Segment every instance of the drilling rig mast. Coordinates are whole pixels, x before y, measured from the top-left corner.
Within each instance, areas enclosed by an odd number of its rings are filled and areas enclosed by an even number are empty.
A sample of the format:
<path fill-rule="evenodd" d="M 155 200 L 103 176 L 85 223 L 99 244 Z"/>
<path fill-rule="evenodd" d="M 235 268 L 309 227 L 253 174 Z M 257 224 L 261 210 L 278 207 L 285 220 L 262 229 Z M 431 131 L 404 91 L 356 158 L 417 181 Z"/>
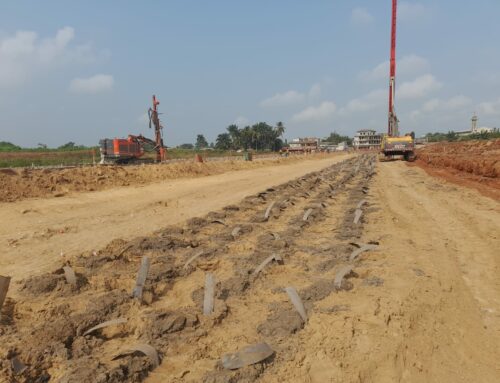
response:
<path fill-rule="evenodd" d="M 392 0 L 392 12 L 391 35 L 391 43 L 390 66 L 389 100 L 388 130 L 388 137 L 395 137 L 399 135 L 398 126 L 398 120 L 395 111 L 395 88 L 396 66 L 396 39 L 397 17 L 397 0 Z"/>
<path fill-rule="evenodd" d="M 156 143 L 155 147 L 157 155 L 156 156 L 156 162 L 163 162 L 165 159 L 165 149 L 163 144 L 162 131 L 163 127 L 160 122 L 157 107 L 160 103 L 153 94 L 152 99 L 153 107 L 148 110 L 149 120 L 149 129 L 153 123 L 155 129 L 155 143 Z"/>

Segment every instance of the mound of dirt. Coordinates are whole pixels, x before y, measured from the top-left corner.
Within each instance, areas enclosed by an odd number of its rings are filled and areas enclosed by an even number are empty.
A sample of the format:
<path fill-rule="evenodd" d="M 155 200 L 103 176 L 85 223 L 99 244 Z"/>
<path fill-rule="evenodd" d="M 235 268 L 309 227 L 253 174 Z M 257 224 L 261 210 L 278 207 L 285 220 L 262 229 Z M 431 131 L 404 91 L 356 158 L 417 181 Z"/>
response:
<path fill-rule="evenodd" d="M 28 198 L 39 197 L 60 197 L 69 193 L 94 191 L 123 186 L 142 185 L 172 179 L 213 175 L 235 170 L 248 169 L 294 162 L 299 160 L 303 157 L 296 157 L 282 158 L 278 157 L 249 162 L 233 159 L 200 163 L 186 161 L 159 165 L 105 166 L 89 167 L 32 169 L 28 168 L 12 169 L 0 169 L 0 202 L 11 202 Z"/>
<path fill-rule="evenodd" d="M 484 141 L 473 141 L 429 144 L 423 148 L 417 150 L 417 159 L 415 164 L 426 170 L 429 174 L 439 176 L 460 185 L 472 187 L 477 189 L 483 194 L 492 197 L 496 199 L 500 199 L 500 139 Z"/>

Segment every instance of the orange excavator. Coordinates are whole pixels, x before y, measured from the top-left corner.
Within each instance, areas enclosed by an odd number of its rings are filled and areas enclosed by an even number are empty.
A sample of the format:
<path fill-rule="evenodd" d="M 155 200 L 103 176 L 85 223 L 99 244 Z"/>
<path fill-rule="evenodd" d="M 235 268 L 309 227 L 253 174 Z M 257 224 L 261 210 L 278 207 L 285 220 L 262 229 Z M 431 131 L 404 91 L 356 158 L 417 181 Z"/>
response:
<path fill-rule="evenodd" d="M 147 138 L 142 135 L 130 135 L 125 139 L 113 138 L 115 139 L 102 139 L 99 141 L 101 158 L 101 164 L 120 164 L 140 162 L 142 157 L 146 151 L 152 150 L 156 152 L 156 162 L 163 162 L 166 158 L 166 148 L 163 143 L 162 131 L 163 127 L 159 119 L 158 108 L 159 102 L 153 94 L 153 107 L 148 110 L 149 122 L 149 129 L 154 125 L 155 131 L 155 140 Z"/>

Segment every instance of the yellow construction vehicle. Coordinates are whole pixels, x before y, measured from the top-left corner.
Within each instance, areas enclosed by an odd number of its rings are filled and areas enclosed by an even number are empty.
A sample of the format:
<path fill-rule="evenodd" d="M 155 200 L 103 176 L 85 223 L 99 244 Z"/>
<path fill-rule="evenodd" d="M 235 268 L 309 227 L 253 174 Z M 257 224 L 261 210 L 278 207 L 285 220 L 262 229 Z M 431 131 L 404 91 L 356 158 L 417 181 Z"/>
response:
<path fill-rule="evenodd" d="M 407 161 L 414 161 L 416 157 L 415 152 L 415 143 L 414 134 L 413 133 L 402 136 L 392 136 L 384 135 L 381 142 L 381 153 L 380 160 L 393 159 L 401 156 Z"/>

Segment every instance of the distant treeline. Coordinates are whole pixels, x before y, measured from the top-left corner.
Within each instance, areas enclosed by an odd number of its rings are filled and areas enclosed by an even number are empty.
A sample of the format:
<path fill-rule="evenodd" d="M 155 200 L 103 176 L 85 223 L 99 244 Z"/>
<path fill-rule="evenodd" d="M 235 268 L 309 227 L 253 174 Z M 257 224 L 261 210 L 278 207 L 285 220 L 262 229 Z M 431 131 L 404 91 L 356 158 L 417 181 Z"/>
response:
<path fill-rule="evenodd" d="M 454 131 L 450 131 L 447 133 L 427 133 L 425 136 L 428 142 L 436 142 L 445 141 L 452 142 L 457 141 L 480 140 L 485 140 L 497 138 L 500 138 L 500 131 L 497 130 L 493 132 L 485 132 L 477 133 L 466 135 L 460 135 Z"/>
<path fill-rule="evenodd" d="M 36 148 L 23 148 L 10 142 L 0 141 L 0 152 L 28 151 L 39 151 L 43 152 L 48 151 L 76 151 L 96 149 L 98 147 L 90 147 L 82 145 L 78 145 L 73 142 L 69 142 L 56 148 L 50 148 L 45 144 L 39 143 Z"/>
<path fill-rule="evenodd" d="M 225 132 L 218 135 L 215 142 L 209 144 L 202 134 L 197 135 L 196 144 L 186 143 L 178 146 L 178 148 L 183 149 L 201 150 L 211 148 L 222 150 L 245 150 L 278 151 L 288 144 L 282 140 L 281 136 L 285 133 L 285 128 L 282 122 L 278 122 L 274 127 L 264 122 L 260 122 L 250 126 L 241 128 L 234 124 L 227 127 Z M 333 132 L 321 141 L 327 142 L 335 145 L 345 141 L 348 145 L 352 145 L 352 138 Z"/>

